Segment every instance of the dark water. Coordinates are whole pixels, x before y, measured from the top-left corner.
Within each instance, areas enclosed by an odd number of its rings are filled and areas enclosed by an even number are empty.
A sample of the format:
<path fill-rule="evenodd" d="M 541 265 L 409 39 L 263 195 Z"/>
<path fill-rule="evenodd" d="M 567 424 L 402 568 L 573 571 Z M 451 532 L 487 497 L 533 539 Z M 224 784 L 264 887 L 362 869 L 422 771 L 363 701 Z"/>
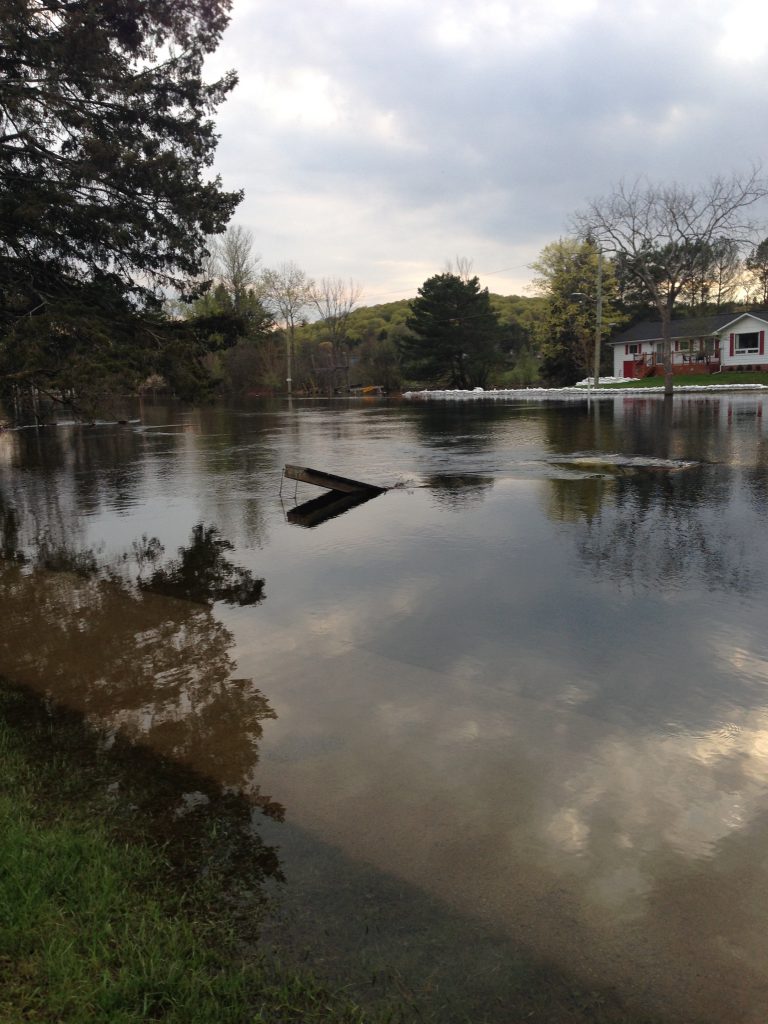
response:
<path fill-rule="evenodd" d="M 768 397 L 732 394 L 710 397 L 612 399 L 595 403 L 278 404 L 184 412 L 172 407 L 143 407 L 140 424 L 17 431 L 0 435 L 3 617 L 0 626 L 0 673 L 223 784 L 265 812 L 260 828 L 278 850 L 287 883 L 280 898 L 285 934 L 340 977 L 395 977 L 408 991 L 444 1006 L 443 1019 L 511 1020 L 506 993 L 521 957 L 563 971 L 585 990 L 614 990 L 632 1011 L 670 1020 L 762 1023 L 768 1016 L 768 628 Z M 295 505 L 318 496 L 315 488 L 280 481 L 284 463 L 311 466 L 397 488 L 308 529 L 287 519 Z M 180 794 L 180 814 L 203 796 Z"/>

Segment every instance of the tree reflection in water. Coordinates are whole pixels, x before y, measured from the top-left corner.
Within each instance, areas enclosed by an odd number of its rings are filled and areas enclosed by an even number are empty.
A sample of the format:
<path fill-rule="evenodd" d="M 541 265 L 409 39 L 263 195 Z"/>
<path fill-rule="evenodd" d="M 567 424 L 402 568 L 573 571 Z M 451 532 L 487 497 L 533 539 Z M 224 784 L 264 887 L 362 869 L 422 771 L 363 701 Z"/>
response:
<path fill-rule="evenodd" d="M 230 604 L 249 605 L 262 601 L 264 594 L 264 580 L 255 578 L 250 571 L 234 566 L 224 555 L 224 551 L 233 550 L 233 545 L 220 537 L 216 528 L 198 524 L 193 529 L 190 545 L 179 549 L 177 560 L 155 570 L 147 581 L 140 580 L 139 587 L 151 592 L 198 602 L 210 606 L 218 599 Z M 146 543 L 152 558 L 156 557 L 152 544 L 158 545 L 155 538 Z"/>
<path fill-rule="evenodd" d="M 6 517 L 2 548 L 9 557 L 0 562 L 0 578 L 6 609 L 0 629 L 0 672 L 6 679 L 39 692 L 59 705 L 79 711 L 100 728 L 119 733 L 241 795 L 271 817 L 282 818 L 284 808 L 260 792 L 255 776 L 263 721 L 277 716 L 252 679 L 234 678 L 236 667 L 230 653 L 235 638 L 212 610 L 216 600 L 252 606 L 264 598 L 264 582 L 224 557 L 230 546 L 213 527 L 195 526 L 189 545 L 179 550 L 178 558 L 157 566 L 163 548 L 147 537 L 134 545 L 134 553 L 101 568 L 93 552 L 54 550 L 42 544 L 35 553 L 22 555 L 14 550 L 15 519 Z M 139 568 L 138 578 L 131 577 L 133 563 Z M 147 563 L 156 567 L 144 578 Z"/>
<path fill-rule="evenodd" d="M 711 467 L 696 467 L 677 471 L 641 470 L 596 487 L 594 481 L 568 481 L 571 491 L 589 498 L 588 502 L 573 500 L 572 508 L 581 510 L 574 518 L 582 526 L 575 545 L 582 561 L 590 566 L 596 577 L 609 579 L 620 589 L 680 590 L 698 585 L 713 592 L 725 590 L 747 595 L 754 585 L 756 568 L 747 543 L 729 529 L 726 512 L 735 493 L 725 468 L 717 481 Z M 563 505 L 563 481 L 553 481 L 553 489 L 559 492 L 554 508 Z"/>
<path fill-rule="evenodd" d="M 433 474 L 426 478 L 424 485 L 432 490 L 434 499 L 438 504 L 443 505 L 452 510 L 461 512 L 469 505 L 482 501 L 493 486 L 495 478 L 485 475 L 464 473 L 466 474 Z"/>

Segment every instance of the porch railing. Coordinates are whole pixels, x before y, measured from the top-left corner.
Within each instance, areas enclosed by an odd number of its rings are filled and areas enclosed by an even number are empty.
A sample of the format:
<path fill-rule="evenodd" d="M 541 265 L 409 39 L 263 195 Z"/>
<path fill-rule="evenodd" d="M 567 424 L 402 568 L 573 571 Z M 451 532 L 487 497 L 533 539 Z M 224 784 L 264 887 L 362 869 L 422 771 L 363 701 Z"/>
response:
<path fill-rule="evenodd" d="M 692 364 L 709 365 L 720 365 L 720 354 L 712 353 L 701 353 L 671 352 L 672 365 L 688 365 Z M 661 353 L 647 353 L 634 356 L 636 365 L 649 367 L 663 365 L 664 360 Z"/>
<path fill-rule="evenodd" d="M 685 369 L 692 372 L 699 368 L 704 372 L 712 372 L 713 368 L 718 368 L 720 364 L 720 355 L 715 353 L 695 352 L 690 353 L 682 352 L 671 352 L 672 368 Z M 649 375 L 657 368 L 663 367 L 664 363 L 661 353 L 647 353 L 634 355 L 635 374 L 640 377 Z"/>

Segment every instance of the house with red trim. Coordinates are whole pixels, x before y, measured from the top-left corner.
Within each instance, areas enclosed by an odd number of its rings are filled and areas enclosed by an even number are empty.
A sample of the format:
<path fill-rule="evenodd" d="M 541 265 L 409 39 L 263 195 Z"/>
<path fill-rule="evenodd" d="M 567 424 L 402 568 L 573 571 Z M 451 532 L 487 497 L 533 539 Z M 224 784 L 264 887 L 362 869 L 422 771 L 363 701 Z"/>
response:
<path fill-rule="evenodd" d="M 723 313 L 712 316 L 688 318 L 672 321 L 672 373 L 677 374 L 698 374 L 724 371 L 757 370 L 768 372 L 768 353 L 766 349 L 766 332 L 768 328 L 768 309 L 744 313 Z M 637 378 L 665 374 L 660 321 L 647 321 L 635 325 L 612 339 L 614 377 Z"/>

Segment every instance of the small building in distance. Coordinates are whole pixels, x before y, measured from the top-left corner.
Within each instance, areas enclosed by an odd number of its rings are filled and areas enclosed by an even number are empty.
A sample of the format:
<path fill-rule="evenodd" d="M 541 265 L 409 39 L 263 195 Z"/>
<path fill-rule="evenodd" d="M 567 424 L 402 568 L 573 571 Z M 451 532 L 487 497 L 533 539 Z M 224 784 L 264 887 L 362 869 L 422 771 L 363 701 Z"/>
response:
<path fill-rule="evenodd" d="M 724 371 L 768 371 L 768 355 L 765 344 L 765 333 L 768 328 L 768 309 L 744 313 L 724 313 L 708 316 L 672 320 L 672 371 L 676 374 L 697 374 Z M 619 334 L 609 343 L 613 348 L 613 372 L 616 377 L 639 378 L 664 374 L 661 321 L 644 321 Z"/>

